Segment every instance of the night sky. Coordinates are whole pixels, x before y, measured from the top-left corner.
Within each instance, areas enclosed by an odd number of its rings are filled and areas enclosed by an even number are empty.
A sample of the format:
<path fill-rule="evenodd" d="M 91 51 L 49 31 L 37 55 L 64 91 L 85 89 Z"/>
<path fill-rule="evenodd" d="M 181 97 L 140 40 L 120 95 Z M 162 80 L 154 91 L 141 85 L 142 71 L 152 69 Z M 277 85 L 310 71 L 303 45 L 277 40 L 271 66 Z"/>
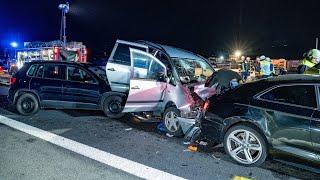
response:
<path fill-rule="evenodd" d="M 136 0 L 71 0 L 71 11 L 67 18 L 67 23 L 68 40 L 81 41 L 85 43 L 89 49 L 91 57 L 100 56 L 104 50 L 109 55 L 116 39 L 133 41 L 141 39 L 175 46 L 195 52 L 207 57 L 212 55 L 219 56 L 223 54 L 230 53 L 237 49 L 243 50 L 247 55 L 254 56 L 263 54 L 274 58 L 281 57 L 296 59 L 301 57 L 304 51 L 315 47 L 315 38 L 320 35 L 320 1 L 302 0 L 297 1 L 293 0 L 228 0 L 163 0 L 159 1 L 151 0 L 146 1 Z M 44 41 L 59 39 L 60 23 L 60 13 L 57 7 L 61 1 L 55 0 L 19 0 L 0 0 L 0 35 L 2 46 L 13 40 L 22 41 L 33 41 L 37 40 Z"/>

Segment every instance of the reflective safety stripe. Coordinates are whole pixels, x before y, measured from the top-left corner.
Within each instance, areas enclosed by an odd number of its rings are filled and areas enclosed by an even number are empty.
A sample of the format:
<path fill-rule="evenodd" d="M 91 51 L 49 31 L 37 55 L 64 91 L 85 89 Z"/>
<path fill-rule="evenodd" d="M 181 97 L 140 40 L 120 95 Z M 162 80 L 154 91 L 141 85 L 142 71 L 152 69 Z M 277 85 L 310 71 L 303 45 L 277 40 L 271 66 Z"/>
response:
<path fill-rule="evenodd" d="M 271 67 L 270 69 L 271 63 L 268 61 L 267 61 L 263 60 L 265 61 L 260 61 L 260 66 L 261 70 L 260 71 L 260 75 L 267 75 L 267 76 L 271 75 L 271 70 L 270 72 Z"/>
<path fill-rule="evenodd" d="M 306 59 L 303 59 L 300 64 L 300 65 L 304 65 L 310 68 L 314 66 L 315 66 L 315 64 Z"/>
<path fill-rule="evenodd" d="M 315 75 L 320 75 L 320 69 L 314 68 L 316 67 L 312 67 L 308 69 L 304 72 L 304 74 Z"/>

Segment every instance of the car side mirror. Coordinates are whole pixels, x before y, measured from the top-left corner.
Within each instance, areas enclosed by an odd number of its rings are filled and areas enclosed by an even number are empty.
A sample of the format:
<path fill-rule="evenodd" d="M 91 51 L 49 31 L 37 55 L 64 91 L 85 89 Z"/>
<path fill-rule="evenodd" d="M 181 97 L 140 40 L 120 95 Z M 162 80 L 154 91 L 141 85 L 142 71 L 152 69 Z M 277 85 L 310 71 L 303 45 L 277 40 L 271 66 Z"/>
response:
<path fill-rule="evenodd" d="M 182 76 L 184 77 L 180 77 L 180 81 L 185 84 L 190 82 L 191 81 L 189 76 Z"/>

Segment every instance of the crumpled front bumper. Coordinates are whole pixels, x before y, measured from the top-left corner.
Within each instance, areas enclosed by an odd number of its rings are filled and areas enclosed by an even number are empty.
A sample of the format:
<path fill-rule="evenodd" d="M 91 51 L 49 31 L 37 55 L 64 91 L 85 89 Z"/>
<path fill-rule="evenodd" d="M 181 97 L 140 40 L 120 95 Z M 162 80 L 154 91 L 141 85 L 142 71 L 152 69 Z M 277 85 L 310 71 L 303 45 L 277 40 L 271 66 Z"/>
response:
<path fill-rule="evenodd" d="M 192 119 L 188 118 L 177 117 L 179 121 L 179 123 L 181 127 L 184 134 L 186 134 L 191 127 L 195 125 L 196 121 L 196 119 Z"/>

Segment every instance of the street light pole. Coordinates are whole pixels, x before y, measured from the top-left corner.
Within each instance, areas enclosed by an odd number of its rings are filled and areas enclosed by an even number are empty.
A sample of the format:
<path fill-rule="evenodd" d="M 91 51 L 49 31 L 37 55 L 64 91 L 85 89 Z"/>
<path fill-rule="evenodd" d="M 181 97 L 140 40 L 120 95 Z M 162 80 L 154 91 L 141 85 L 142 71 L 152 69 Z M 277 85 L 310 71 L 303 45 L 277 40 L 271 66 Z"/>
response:
<path fill-rule="evenodd" d="M 62 13 L 61 16 L 61 23 L 60 36 L 60 40 L 63 40 L 63 47 L 67 46 L 66 45 L 67 40 L 66 37 L 66 15 L 69 11 L 70 7 L 69 8 L 69 3 L 67 2 L 64 4 L 59 4 L 59 6 L 58 6 Z"/>
<path fill-rule="evenodd" d="M 64 25 L 63 34 L 63 38 L 64 48 L 66 45 L 66 41 L 67 43 L 66 36 L 66 16 L 64 12 L 63 21 Z"/>

